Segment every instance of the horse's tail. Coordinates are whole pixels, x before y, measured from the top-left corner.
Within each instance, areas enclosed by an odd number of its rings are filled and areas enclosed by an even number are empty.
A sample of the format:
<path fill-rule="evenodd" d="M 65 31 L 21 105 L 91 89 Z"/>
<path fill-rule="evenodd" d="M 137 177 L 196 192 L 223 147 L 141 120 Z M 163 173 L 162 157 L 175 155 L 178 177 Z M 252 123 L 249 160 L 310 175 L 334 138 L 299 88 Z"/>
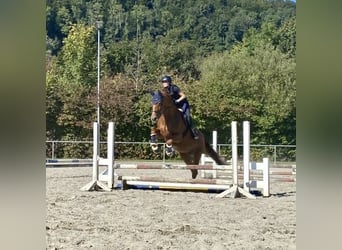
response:
<path fill-rule="evenodd" d="M 215 151 L 206 140 L 205 143 L 206 151 L 208 155 L 209 156 L 219 165 L 225 165 L 225 163 L 219 156 Z"/>

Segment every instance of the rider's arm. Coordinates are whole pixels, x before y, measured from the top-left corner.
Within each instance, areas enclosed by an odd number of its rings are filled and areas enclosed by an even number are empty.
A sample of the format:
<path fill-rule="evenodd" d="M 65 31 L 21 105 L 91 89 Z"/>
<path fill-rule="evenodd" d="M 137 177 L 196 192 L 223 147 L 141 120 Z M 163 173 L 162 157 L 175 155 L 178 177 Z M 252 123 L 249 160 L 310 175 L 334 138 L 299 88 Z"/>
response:
<path fill-rule="evenodd" d="M 176 100 L 177 103 L 180 102 L 186 98 L 185 94 L 180 90 L 179 93 L 180 97 Z"/>

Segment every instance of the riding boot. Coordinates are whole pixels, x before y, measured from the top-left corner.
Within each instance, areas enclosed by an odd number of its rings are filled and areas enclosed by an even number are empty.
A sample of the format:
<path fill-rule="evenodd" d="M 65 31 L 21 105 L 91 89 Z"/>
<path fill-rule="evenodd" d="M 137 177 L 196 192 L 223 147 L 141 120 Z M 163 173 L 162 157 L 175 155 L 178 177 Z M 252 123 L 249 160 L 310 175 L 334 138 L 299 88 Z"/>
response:
<path fill-rule="evenodd" d="M 197 140 L 199 137 L 198 131 L 197 129 L 193 127 L 193 123 L 191 117 L 189 116 L 187 116 L 186 119 L 187 122 L 190 130 L 192 134 L 193 139 Z"/>

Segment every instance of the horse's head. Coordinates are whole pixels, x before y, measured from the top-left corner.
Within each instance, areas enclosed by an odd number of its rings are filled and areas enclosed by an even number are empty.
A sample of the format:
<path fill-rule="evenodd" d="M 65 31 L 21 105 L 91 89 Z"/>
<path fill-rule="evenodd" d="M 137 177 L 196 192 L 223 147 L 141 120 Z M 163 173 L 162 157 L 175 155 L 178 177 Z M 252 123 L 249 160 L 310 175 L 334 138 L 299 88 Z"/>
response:
<path fill-rule="evenodd" d="M 161 89 L 155 92 L 150 91 L 150 93 L 152 97 L 152 112 L 151 119 L 154 123 L 158 120 L 162 113 L 164 113 L 166 110 L 174 112 L 177 112 L 177 108 L 171 96 L 167 90 L 168 89 Z"/>
<path fill-rule="evenodd" d="M 151 120 L 154 124 L 157 121 L 161 114 L 161 107 L 162 105 L 163 97 L 160 91 L 155 91 L 157 92 L 151 92 L 152 108 Z"/>

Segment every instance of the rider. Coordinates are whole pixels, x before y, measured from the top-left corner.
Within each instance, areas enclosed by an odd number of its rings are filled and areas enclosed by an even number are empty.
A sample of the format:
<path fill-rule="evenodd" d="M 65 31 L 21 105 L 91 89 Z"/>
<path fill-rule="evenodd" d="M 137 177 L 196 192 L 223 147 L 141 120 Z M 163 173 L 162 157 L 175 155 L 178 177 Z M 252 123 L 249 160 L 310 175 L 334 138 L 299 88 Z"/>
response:
<path fill-rule="evenodd" d="M 172 79 L 170 76 L 166 75 L 161 78 L 162 85 L 168 92 L 171 96 L 174 101 L 174 102 L 178 109 L 182 112 L 185 119 L 192 133 L 193 138 L 196 140 L 199 138 L 197 129 L 193 128 L 193 123 L 190 114 L 190 106 L 187 99 L 185 95 L 177 85 L 173 84 L 172 83 Z M 155 142 L 155 135 L 151 134 L 151 142 Z"/>

